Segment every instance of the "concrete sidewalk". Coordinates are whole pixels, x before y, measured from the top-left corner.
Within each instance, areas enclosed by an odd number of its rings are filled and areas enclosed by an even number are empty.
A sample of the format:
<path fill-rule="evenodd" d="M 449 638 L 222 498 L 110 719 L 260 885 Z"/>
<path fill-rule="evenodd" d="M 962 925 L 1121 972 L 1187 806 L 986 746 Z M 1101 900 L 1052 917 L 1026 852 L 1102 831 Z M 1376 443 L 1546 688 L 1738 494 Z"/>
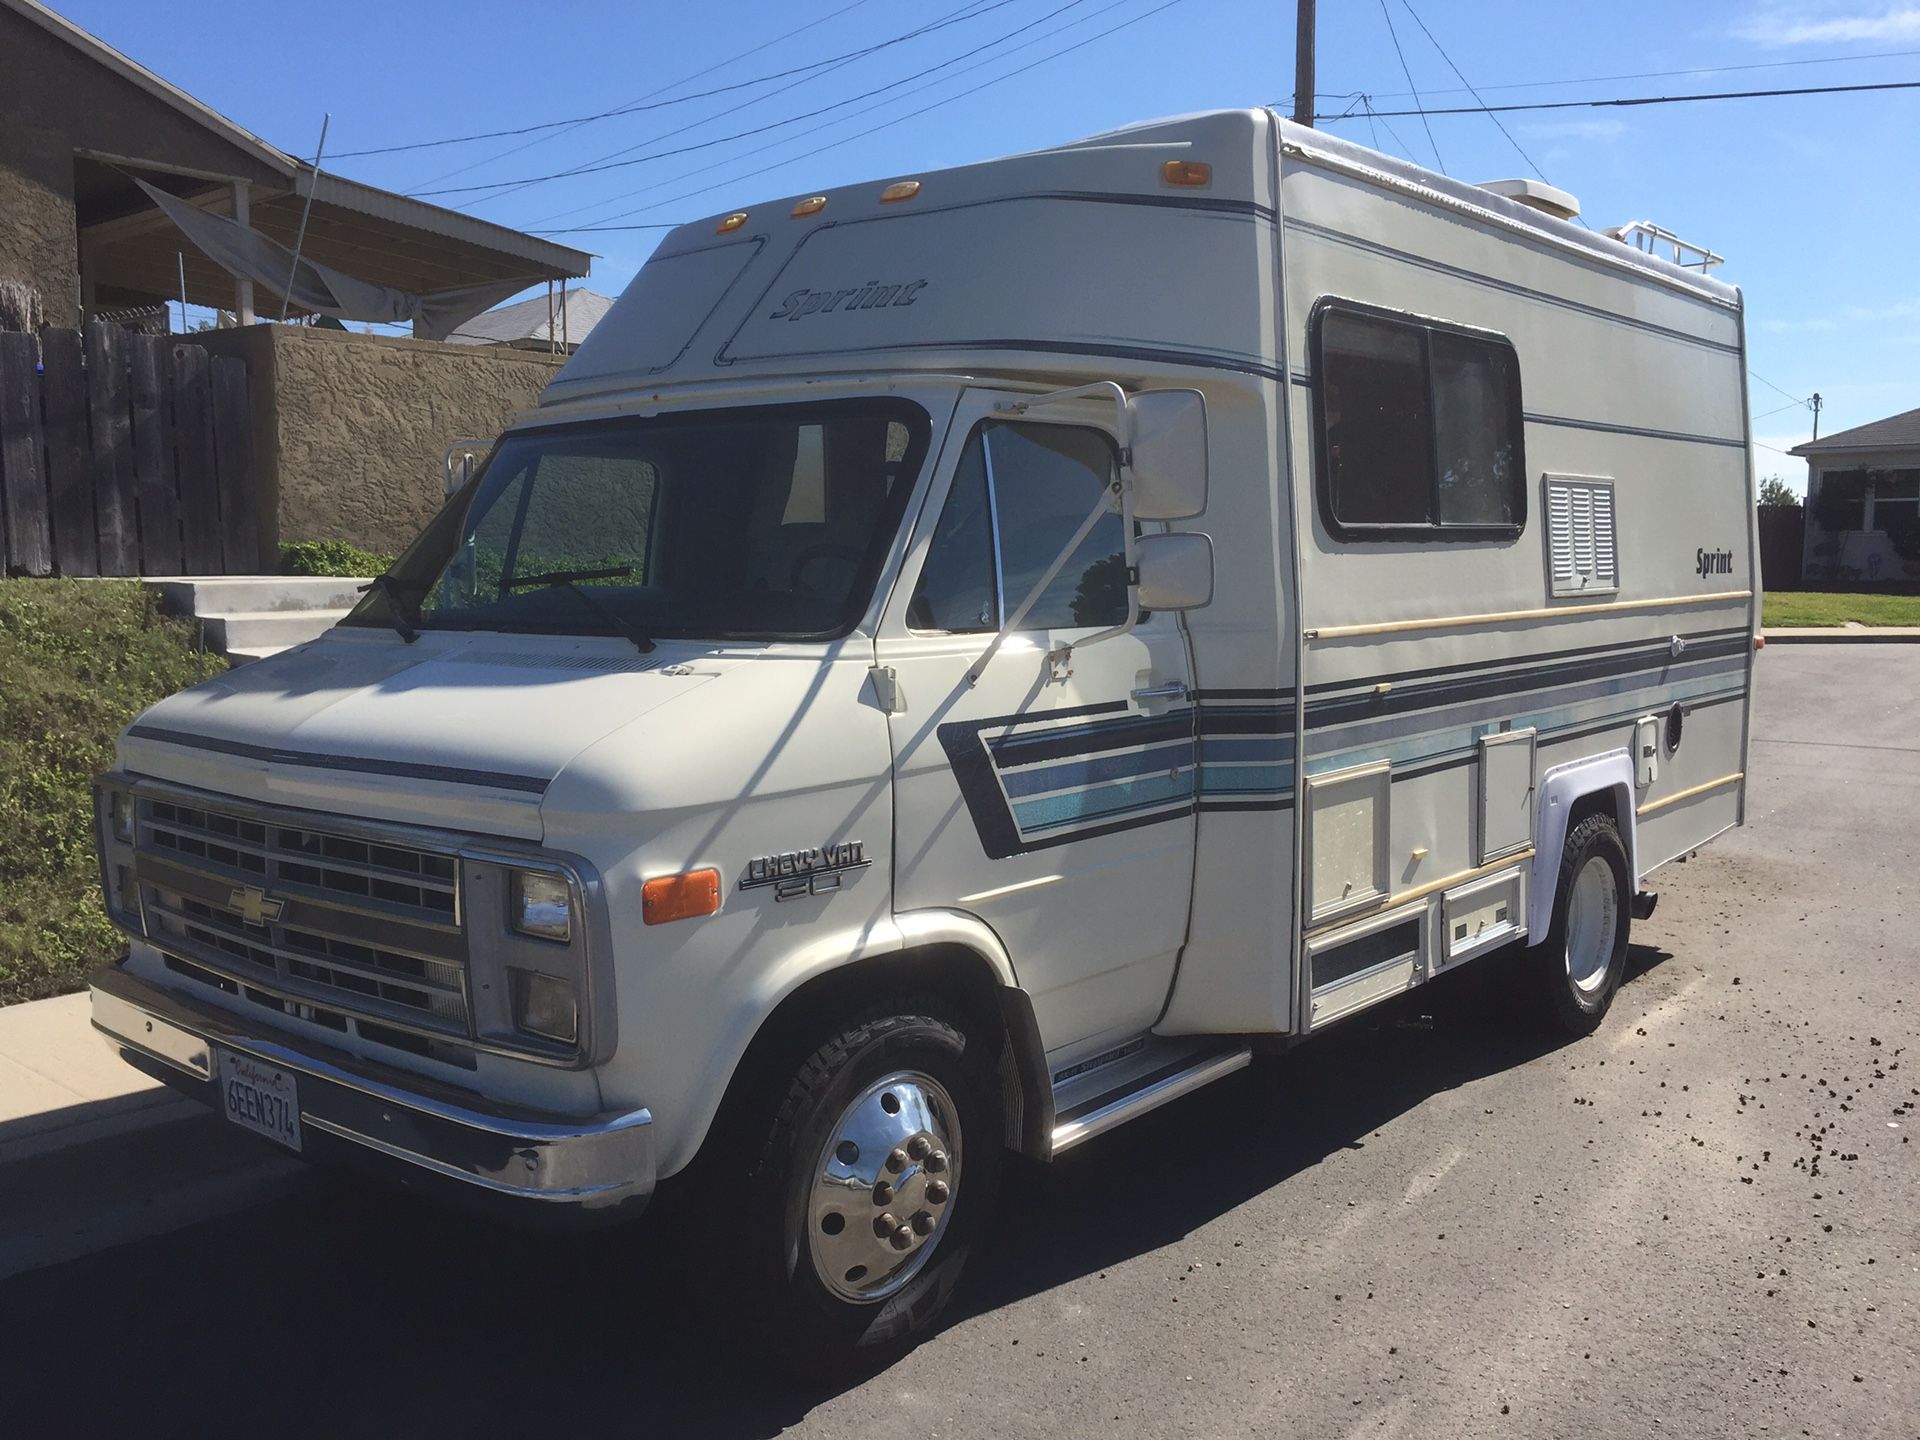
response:
<path fill-rule="evenodd" d="M 120 1134 L 204 1114 L 203 1108 L 127 1065 L 91 1027 L 89 997 L 84 993 L 0 1008 L 0 1167 Z"/>
<path fill-rule="evenodd" d="M 1841 627 L 1767 627 L 1761 632 L 1767 644 L 1831 643 L 1920 643 L 1920 627 L 1900 626 L 1869 626 L 1849 624 Z"/>

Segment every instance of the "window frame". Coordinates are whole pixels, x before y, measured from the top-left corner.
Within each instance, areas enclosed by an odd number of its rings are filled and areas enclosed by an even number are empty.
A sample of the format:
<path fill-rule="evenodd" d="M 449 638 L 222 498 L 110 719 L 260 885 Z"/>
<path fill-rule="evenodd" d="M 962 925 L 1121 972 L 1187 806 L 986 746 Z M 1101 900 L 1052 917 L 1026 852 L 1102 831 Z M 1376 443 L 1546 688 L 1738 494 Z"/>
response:
<path fill-rule="evenodd" d="M 1335 296 L 1322 296 L 1311 309 L 1309 327 L 1316 503 L 1322 525 L 1333 539 L 1342 543 L 1397 541 L 1460 543 L 1514 542 L 1524 534 L 1529 514 L 1525 434 L 1520 356 L 1511 340 L 1500 332 Z M 1505 350 L 1510 358 L 1508 400 L 1515 460 L 1512 483 L 1515 520 L 1504 524 L 1449 524 L 1436 519 L 1422 522 L 1344 522 L 1337 515 L 1326 427 L 1326 370 L 1323 343 L 1325 319 L 1331 314 L 1385 322 L 1419 333 L 1423 372 L 1426 378 L 1430 469 L 1428 491 L 1430 514 L 1439 514 L 1441 462 L 1432 337 L 1437 334 Z"/>
<path fill-rule="evenodd" d="M 1106 427 L 1076 419 L 1045 419 L 1026 414 L 1011 418 L 984 414 L 971 425 L 944 478 L 936 504 L 931 496 L 922 513 L 928 528 L 927 547 L 921 554 L 911 588 L 907 592 L 903 621 L 906 632 L 917 637 L 990 637 L 1003 631 L 1010 606 L 1026 599 L 1024 592 L 1014 597 L 1007 593 L 998 483 L 985 435 L 987 429 L 1035 426 L 1084 431 L 1098 437 L 1108 451 L 1115 475 L 1123 464 L 1118 440 Z M 921 629 L 908 618 L 925 576 L 927 558 L 938 536 L 939 526 L 966 454 L 976 441 L 982 445 L 988 513 L 992 568 L 988 580 L 994 595 L 993 626 L 979 630 Z M 1021 634 L 1104 629 L 1104 625 L 1034 626 L 1029 615 L 1020 630 L 1006 633 Z M 1140 619 L 1143 624 L 1149 615 L 1142 609 Z"/>

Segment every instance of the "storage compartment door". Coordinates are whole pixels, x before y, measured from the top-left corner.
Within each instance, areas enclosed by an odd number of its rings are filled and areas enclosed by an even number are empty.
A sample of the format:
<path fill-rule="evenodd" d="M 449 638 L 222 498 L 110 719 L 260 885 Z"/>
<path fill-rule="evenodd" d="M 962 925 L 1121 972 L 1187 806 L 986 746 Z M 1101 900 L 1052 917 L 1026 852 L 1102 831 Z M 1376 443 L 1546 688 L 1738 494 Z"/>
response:
<path fill-rule="evenodd" d="M 1479 741 L 1479 864 L 1485 865 L 1528 848 L 1532 842 L 1535 745 L 1535 731 L 1528 729 L 1485 735 Z"/>

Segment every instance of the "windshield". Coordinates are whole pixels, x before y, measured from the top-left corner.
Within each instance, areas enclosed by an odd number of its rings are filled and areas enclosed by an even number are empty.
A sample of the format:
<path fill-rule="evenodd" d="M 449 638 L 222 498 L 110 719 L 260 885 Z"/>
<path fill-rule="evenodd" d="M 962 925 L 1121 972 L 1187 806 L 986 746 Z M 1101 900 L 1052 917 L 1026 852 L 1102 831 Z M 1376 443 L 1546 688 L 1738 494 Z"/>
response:
<path fill-rule="evenodd" d="M 455 496 L 344 624 L 393 625 L 396 605 L 404 622 L 425 629 L 712 638 L 819 639 L 845 634 L 863 614 L 927 447 L 930 421 L 918 406 L 899 400 L 848 400 L 607 420 L 510 432 L 475 479 Z"/>

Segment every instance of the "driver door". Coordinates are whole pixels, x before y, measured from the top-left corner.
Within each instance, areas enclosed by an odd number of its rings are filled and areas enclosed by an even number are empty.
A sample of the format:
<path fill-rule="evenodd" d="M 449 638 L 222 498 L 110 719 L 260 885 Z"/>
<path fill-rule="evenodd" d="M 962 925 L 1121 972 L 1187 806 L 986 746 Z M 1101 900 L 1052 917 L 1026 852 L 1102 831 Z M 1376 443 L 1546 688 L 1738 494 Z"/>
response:
<path fill-rule="evenodd" d="M 1082 524 L 1118 471 L 1110 405 L 1062 405 L 1016 418 L 994 412 L 1007 393 L 972 389 L 962 397 L 876 646 L 878 665 L 893 672 L 896 907 L 970 911 L 997 931 L 1029 995 L 1051 1060 L 1066 1064 L 1145 1031 L 1160 1015 L 1187 930 L 1195 833 L 1195 719 L 1185 638 L 1173 614 L 1146 616 L 1132 632 L 1074 651 L 1065 667 L 1050 662 L 1049 651 L 1125 620 L 1127 597 L 1120 514 L 1103 516 L 974 681 L 969 670 Z"/>

